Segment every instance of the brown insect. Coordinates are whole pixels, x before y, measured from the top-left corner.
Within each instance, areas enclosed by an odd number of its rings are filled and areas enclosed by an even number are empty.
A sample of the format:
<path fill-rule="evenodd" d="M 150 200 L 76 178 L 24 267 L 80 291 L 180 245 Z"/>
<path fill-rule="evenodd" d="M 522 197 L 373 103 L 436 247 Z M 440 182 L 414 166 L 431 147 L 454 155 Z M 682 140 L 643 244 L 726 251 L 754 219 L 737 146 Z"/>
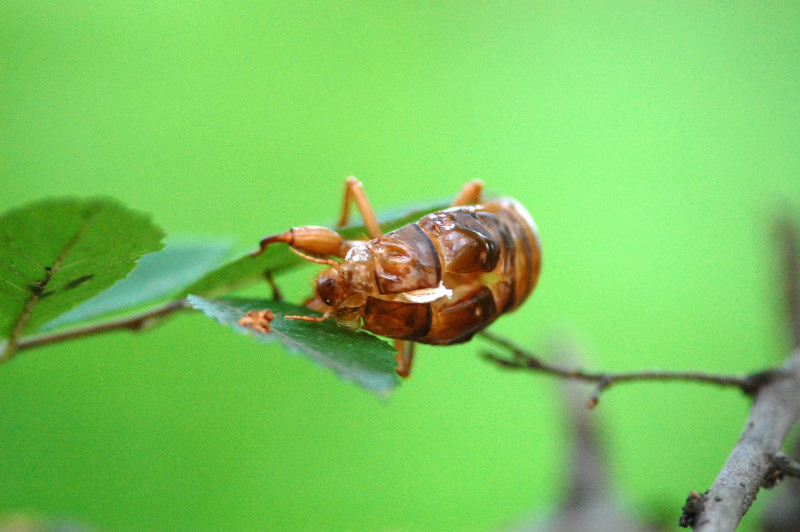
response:
<path fill-rule="evenodd" d="M 322 316 L 285 316 L 290 319 L 321 321 L 333 317 L 339 326 L 352 330 L 362 328 L 379 335 L 395 339 L 398 375 L 408 376 L 412 362 L 414 342 L 443 345 L 465 342 L 502 314 L 516 309 L 534 289 L 540 269 L 541 249 L 535 224 L 524 207 L 514 200 L 503 198 L 481 203 L 482 182 L 473 180 L 465 185 L 450 208 L 433 213 L 384 235 L 358 179 L 348 177 L 346 183 L 340 227 L 348 222 L 350 204 L 354 201 L 362 216 L 370 240 L 346 240 L 332 229 L 315 226 L 298 227 L 263 239 L 256 256 L 273 243 L 283 242 L 306 260 L 330 266 L 317 275 L 315 295 L 305 303 L 311 308 L 323 312 Z"/>

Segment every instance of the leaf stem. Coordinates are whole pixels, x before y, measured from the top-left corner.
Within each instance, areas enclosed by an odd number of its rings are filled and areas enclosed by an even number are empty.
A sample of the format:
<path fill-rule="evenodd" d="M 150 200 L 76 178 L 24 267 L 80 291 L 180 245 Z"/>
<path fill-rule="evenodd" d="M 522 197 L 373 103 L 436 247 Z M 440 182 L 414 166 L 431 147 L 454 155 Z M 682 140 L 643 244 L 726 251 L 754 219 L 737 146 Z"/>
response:
<path fill-rule="evenodd" d="M 20 340 L 16 343 L 16 350 L 19 351 L 92 335 L 122 329 L 137 331 L 142 330 L 152 325 L 160 319 L 179 310 L 187 308 L 188 302 L 184 299 L 176 299 L 140 313 L 115 320 L 89 325 L 82 327 Z M 0 362 L 5 362 L 9 358 L 0 358 Z"/>

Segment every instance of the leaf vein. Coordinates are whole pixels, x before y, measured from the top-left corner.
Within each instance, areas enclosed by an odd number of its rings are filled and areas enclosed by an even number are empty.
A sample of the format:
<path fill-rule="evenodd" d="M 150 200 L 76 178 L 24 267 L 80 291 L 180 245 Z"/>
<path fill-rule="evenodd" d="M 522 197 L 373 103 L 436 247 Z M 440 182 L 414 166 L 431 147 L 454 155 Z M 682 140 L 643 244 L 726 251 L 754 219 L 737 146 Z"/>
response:
<path fill-rule="evenodd" d="M 13 328 L 1 358 L 9 359 L 16 350 L 17 344 L 32 314 L 35 307 L 44 293 L 47 286 L 51 281 L 54 275 L 59 272 L 65 259 L 79 239 L 84 235 L 95 218 L 102 208 L 101 204 L 92 202 L 83 213 L 83 219 L 80 225 L 50 267 L 41 266 L 45 271 L 44 279 L 35 282 L 33 293 L 27 301 L 20 315 Z"/>
<path fill-rule="evenodd" d="M 8 244 L 16 249 L 22 257 L 28 260 L 40 268 L 44 268 L 46 267 L 34 258 L 22 247 L 14 240 L 7 234 L 3 234 L 4 239 Z"/>

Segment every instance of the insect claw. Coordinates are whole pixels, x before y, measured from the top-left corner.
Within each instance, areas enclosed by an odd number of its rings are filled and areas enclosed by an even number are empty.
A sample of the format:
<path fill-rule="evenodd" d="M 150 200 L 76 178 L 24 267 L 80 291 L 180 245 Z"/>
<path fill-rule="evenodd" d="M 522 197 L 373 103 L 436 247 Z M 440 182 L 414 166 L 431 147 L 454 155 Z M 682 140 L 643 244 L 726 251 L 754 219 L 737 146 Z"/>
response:
<path fill-rule="evenodd" d="M 269 244 L 280 242 L 289 244 L 291 245 L 293 241 L 293 231 L 291 230 L 283 233 L 266 237 L 260 241 L 260 249 L 249 254 L 253 257 L 255 257 L 261 254 L 265 251 Z"/>

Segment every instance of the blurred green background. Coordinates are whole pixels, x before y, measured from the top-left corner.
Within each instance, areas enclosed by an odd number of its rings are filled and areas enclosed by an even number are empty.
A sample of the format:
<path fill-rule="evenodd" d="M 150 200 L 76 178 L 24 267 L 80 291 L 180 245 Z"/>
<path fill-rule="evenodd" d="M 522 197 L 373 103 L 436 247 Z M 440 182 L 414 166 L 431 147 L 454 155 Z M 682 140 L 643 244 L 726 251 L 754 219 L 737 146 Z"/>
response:
<path fill-rule="evenodd" d="M 344 176 L 358 175 L 377 209 L 453 196 L 467 179 L 481 178 L 489 190 L 523 201 L 538 223 L 544 248 L 544 268 L 538 289 L 523 309 L 498 321 L 492 329 L 544 354 L 554 338 L 573 336 L 586 346 L 589 366 L 616 371 L 659 366 L 743 373 L 777 363 L 786 353 L 776 247 L 769 228 L 777 206 L 800 202 L 800 3 L 594 2 L 58 2 L 0 1 L 0 206 L 3 210 L 44 196 L 108 194 L 152 216 L 170 235 L 231 237 L 241 250 L 252 249 L 260 237 L 296 225 L 328 222 L 338 214 Z M 483 340 L 452 348 L 420 347 L 413 376 L 385 403 L 304 360 L 224 329 L 202 316 L 186 315 L 142 336 L 118 333 L 24 353 L 0 369 L 0 516 L 19 513 L 69 519 L 102 530 L 486 530 L 553 511 L 566 484 L 567 444 L 560 384 L 545 377 L 502 372 L 477 357 Z M 736 391 L 695 385 L 636 384 L 607 392 L 595 414 L 603 423 L 616 487 L 634 515 L 664 518 L 674 527 L 689 489 L 703 490 L 710 484 L 741 430 L 749 402 Z M 305 298 L 313 268 L 283 282 L 290 299 Z M 742 527 L 755 528 L 756 513 Z"/>

